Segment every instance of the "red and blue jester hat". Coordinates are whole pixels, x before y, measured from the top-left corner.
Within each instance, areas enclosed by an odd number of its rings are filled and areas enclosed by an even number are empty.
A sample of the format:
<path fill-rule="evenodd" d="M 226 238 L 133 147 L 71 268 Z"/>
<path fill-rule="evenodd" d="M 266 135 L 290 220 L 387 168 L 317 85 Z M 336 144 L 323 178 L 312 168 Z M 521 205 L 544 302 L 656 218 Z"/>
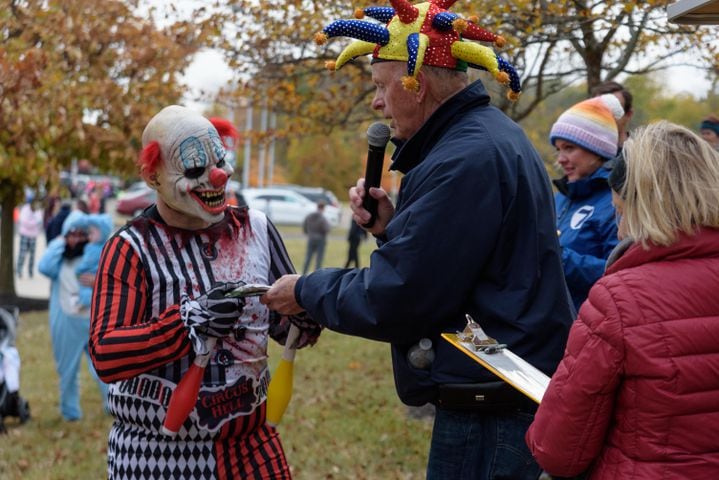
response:
<path fill-rule="evenodd" d="M 417 90 L 419 85 L 416 77 L 422 65 L 427 65 L 466 71 L 468 66 L 489 71 L 497 81 L 509 87 L 508 98 L 513 101 L 518 98 L 521 90 L 520 80 L 514 67 L 488 47 L 468 40 L 492 43 L 501 48 L 505 43 L 505 39 L 478 26 L 475 18 L 465 19 L 447 10 L 457 0 L 431 0 L 414 5 L 408 0 L 390 0 L 391 7 L 370 7 L 355 10 L 355 19 L 334 21 L 315 35 L 315 42 L 322 46 L 329 37 L 345 36 L 357 39 L 344 49 L 334 62 L 326 62 L 329 70 L 338 70 L 349 61 L 359 56 L 372 53 L 373 61 L 384 60 L 406 61 L 409 74 L 401 79 L 406 90 Z M 367 15 L 383 24 L 362 20 Z"/>

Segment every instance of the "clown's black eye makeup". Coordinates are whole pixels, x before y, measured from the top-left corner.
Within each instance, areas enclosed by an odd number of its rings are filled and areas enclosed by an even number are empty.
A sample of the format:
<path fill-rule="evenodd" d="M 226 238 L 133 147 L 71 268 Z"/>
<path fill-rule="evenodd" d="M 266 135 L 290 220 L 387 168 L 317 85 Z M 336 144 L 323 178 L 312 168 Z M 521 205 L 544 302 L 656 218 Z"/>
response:
<path fill-rule="evenodd" d="M 205 171 L 205 167 L 194 167 L 196 168 L 192 168 L 185 170 L 184 175 L 187 178 L 194 179 L 198 178 L 203 175 Z"/>
<path fill-rule="evenodd" d="M 226 163 L 224 159 L 221 159 L 217 162 L 216 167 L 218 168 L 222 168 L 224 167 Z"/>

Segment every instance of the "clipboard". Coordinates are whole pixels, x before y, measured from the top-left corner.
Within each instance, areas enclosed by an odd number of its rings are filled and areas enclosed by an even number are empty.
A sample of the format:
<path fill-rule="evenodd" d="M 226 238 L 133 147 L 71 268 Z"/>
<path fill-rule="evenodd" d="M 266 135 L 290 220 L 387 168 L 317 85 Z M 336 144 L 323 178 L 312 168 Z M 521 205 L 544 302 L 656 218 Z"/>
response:
<path fill-rule="evenodd" d="M 444 333 L 440 335 L 447 341 L 487 369 L 508 383 L 529 398 L 539 404 L 549 384 L 550 377 L 506 348 L 497 349 L 495 353 L 486 353 L 477 349 L 471 342 L 462 341 L 457 334 Z"/>

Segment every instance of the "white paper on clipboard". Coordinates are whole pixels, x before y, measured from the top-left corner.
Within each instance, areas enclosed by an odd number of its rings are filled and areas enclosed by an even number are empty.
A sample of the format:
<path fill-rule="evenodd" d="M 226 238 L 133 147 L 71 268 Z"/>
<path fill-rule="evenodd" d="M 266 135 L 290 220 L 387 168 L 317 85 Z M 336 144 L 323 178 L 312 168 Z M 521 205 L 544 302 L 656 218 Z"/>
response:
<path fill-rule="evenodd" d="M 472 343 L 461 341 L 457 334 L 443 333 L 442 337 L 460 350 L 534 401 L 539 404 L 550 382 L 550 377 L 515 354 L 508 349 L 504 348 L 495 353 L 489 354 L 477 350 Z"/>

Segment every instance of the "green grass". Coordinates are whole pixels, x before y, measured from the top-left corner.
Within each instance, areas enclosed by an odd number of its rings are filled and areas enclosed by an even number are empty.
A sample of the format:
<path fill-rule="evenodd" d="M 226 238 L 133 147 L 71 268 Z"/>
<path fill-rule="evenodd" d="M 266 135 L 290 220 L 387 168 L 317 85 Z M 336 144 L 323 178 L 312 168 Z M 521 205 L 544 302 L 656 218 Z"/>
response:
<path fill-rule="evenodd" d="M 431 422 L 410 418 L 395 393 L 388 345 L 325 331 L 315 347 L 297 352 L 293 398 L 279 429 L 293 475 L 296 480 L 332 479 L 418 479 L 424 477 Z M 47 323 L 47 311 L 22 314 L 18 342 L 22 363 L 21 394 L 31 403 L 32 421 L 19 426 L 15 419 L 7 419 L 8 435 L 0 437 L 0 478 L 9 480 L 82 479 L 102 479 L 106 477 L 106 445 L 111 419 L 103 413 L 99 393 L 84 364 L 81 373 L 81 400 L 84 416 L 79 422 L 63 422 L 58 411 L 58 382 L 53 363 Z M 328 245 L 324 266 L 343 266 L 346 258 L 346 230 L 334 229 Z M 302 269 L 306 241 L 297 228 L 281 228 L 289 252 L 297 268 Z M 360 252 L 363 265 L 368 266 L 373 241 L 362 243 Z M 271 342 L 270 355 L 272 366 L 279 359 L 281 348 Z"/>

